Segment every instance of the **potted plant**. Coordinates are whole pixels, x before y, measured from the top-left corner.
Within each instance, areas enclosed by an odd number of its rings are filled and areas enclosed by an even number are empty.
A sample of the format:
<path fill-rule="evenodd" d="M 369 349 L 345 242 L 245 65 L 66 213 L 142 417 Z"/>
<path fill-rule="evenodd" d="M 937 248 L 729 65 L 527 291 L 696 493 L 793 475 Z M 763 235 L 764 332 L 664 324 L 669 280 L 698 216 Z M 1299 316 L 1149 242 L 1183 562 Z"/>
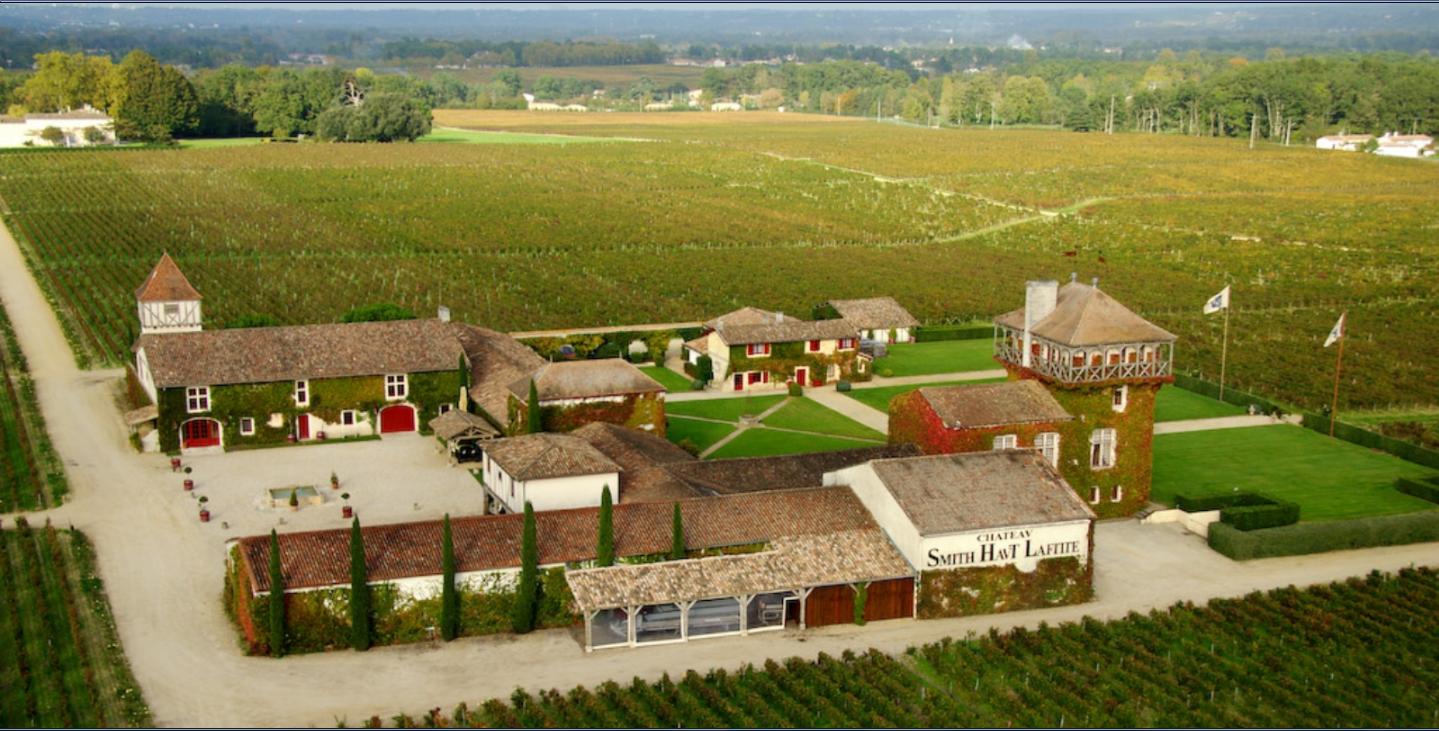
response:
<path fill-rule="evenodd" d="M 330 482 L 332 489 L 338 489 L 340 485 L 339 479 L 336 473 L 333 470 L 330 476 Z"/>
<path fill-rule="evenodd" d="M 292 488 L 288 501 L 289 506 L 291 511 L 298 511 L 299 503 L 297 493 L 297 488 Z"/>
<path fill-rule="evenodd" d="M 210 521 L 211 514 L 207 507 L 208 497 L 206 496 L 202 496 L 198 498 L 200 505 L 199 518 L 202 523 L 206 523 Z"/>
<path fill-rule="evenodd" d="M 341 494 L 341 496 L 345 503 L 342 507 L 342 517 L 348 519 L 353 517 L 353 507 L 347 503 L 351 495 L 347 492 Z"/>
<path fill-rule="evenodd" d="M 183 489 L 187 492 L 191 492 L 194 488 L 194 483 L 193 479 L 189 478 L 185 478 L 183 481 Z"/>

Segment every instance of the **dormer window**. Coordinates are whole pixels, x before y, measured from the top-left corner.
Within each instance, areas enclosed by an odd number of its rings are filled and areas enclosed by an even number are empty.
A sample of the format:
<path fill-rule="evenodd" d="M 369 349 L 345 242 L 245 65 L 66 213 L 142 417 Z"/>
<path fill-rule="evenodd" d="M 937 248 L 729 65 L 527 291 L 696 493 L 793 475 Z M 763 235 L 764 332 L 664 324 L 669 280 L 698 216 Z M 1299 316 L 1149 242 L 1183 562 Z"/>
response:
<path fill-rule="evenodd" d="M 202 413 L 210 411 L 210 392 L 207 386 L 189 387 L 186 390 L 186 405 L 187 413 Z"/>
<path fill-rule="evenodd" d="M 385 395 L 387 400 L 399 400 L 407 397 L 407 376 L 404 374 L 392 374 L 385 376 Z"/>
<path fill-rule="evenodd" d="M 769 343 L 752 343 L 747 345 L 746 353 L 750 357 L 765 357 L 770 355 L 771 351 L 771 347 Z"/>
<path fill-rule="evenodd" d="M 308 392 L 308 381 L 304 380 L 296 380 L 294 386 L 294 399 L 297 406 L 302 407 L 308 407 L 310 403 Z"/>

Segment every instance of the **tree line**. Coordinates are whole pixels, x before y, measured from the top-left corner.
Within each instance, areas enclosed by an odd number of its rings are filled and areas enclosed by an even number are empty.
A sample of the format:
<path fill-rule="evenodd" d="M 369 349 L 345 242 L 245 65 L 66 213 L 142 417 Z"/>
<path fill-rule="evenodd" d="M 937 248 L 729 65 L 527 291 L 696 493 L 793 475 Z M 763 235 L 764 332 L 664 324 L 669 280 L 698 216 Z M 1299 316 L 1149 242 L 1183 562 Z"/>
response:
<path fill-rule="evenodd" d="M 461 65 L 471 63 L 483 66 L 526 67 L 549 67 L 654 64 L 666 62 L 666 53 L 652 41 L 637 44 L 612 41 L 600 42 L 509 41 L 491 42 L 476 40 L 453 40 L 404 38 L 382 44 L 379 57 L 391 62 Z"/>

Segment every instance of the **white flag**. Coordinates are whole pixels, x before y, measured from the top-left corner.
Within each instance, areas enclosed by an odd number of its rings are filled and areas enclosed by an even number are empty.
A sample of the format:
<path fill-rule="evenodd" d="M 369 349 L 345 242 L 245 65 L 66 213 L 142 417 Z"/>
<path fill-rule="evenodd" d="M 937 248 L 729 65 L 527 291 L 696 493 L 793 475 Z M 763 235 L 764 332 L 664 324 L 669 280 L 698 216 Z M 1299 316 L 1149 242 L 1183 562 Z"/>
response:
<path fill-rule="evenodd" d="M 1230 302 L 1230 287 L 1226 286 L 1223 290 L 1209 299 L 1205 304 L 1203 310 L 1203 314 L 1211 314 L 1218 311 L 1228 309 Z"/>
<path fill-rule="evenodd" d="M 1344 312 L 1331 330 L 1324 344 L 1326 348 L 1341 339 L 1345 334 L 1345 321 L 1348 314 Z"/>

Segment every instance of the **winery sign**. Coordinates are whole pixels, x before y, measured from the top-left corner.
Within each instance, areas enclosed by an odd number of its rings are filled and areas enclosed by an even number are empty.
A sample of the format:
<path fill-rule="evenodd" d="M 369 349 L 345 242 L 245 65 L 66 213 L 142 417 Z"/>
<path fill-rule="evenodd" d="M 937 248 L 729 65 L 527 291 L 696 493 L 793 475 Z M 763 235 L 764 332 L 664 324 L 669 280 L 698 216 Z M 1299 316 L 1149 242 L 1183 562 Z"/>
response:
<path fill-rule="evenodd" d="M 1087 561 L 1089 549 L 1089 521 L 1081 521 L 1072 523 L 990 529 L 923 538 L 925 570 L 938 570 L 1009 564 L 1013 564 L 1023 571 L 1032 571 L 1040 560 L 1059 557 L 1077 557 Z"/>

